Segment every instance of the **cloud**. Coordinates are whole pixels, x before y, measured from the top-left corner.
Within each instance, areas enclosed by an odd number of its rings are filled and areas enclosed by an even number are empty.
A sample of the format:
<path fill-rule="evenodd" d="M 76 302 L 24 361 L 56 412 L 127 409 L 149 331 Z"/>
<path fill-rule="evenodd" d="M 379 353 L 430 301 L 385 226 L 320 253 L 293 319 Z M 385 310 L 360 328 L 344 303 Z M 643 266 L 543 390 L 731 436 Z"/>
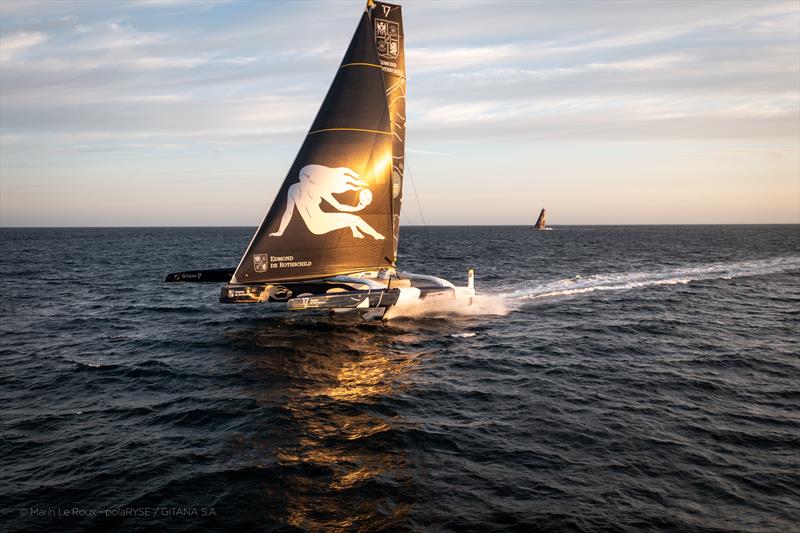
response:
<path fill-rule="evenodd" d="M 482 44 L 489 34 L 473 31 L 478 19 L 490 29 L 499 15 L 490 3 L 477 4 L 464 11 L 464 17 L 447 19 L 450 43 L 434 42 L 442 36 L 429 31 L 441 22 L 424 8 L 408 7 L 409 120 L 416 132 L 456 125 L 507 124 L 509 132 L 519 131 L 518 121 L 535 121 L 558 114 L 603 128 L 613 114 L 618 120 L 653 121 L 702 116 L 786 119 L 797 101 L 779 97 L 794 92 L 797 67 L 786 68 L 797 55 L 793 41 L 780 32 L 767 39 L 755 28 L 784 28 L 782 21 L 793 10 L 787 4 L 735 7 L 722 11 L 694 5 L 682 14 L 662 4 L 636 4 L 590 17 L 581 26 L 567 15 L 594 10 L 594 6 L 579 2 L 567 9 L 558 4 L 539 4 L 551 27 L 522 13 L 532 8 L 525 4 L 511 4 L 518 17 L 503 13 L 504 29 Z M 214 129 L 213 118 L 222 135 L 240 136 L 244 131 L 300 131 L 323 96 L 353 25 L 348 18 L 342 39 L 306 39 L 327 17 L 338 22 L 341 9 L 323 3 L 311 18 L 307 10 L 287 4 L 282 15 L 287 23 L 275 25 L 277 16 L 265 17 L 256 8 L 230 28 L 214 24 L 213 17 L 179 14 L 168 24 L 154 24 L 144 15 L 151 9 L 169 18 L 164 5 L 186 5 L 182 2 L 160 2 L 156 5 L 105 6 L 92 16 L 78 3 L 74 13 L 56 15 L 70 22 L 52 43 L 34 28 L 3 37 L 12 52 L 40 45 L 37 55 L 4 67 L 3 96 L 4 127 L 24 131 L 34 128 L 57 132 L 67 118 L 75 135 L 96 131 L 112 116 L 115 131 L 128 136 L 166 126 L 175 136 Z M 232 101 L 249 102 L 263 95 L 280 97 L 283 108 L 265 107 L 232 112 Z M 210 118 L 201 128 L 178 126 L 198 121 L 197 107 Z M 554 134 L 570 135 L 574 128 L 553 123 Z M 291 128 L 283 111 L 302 109 Z M 260 120 L 268 125 L 261 129 L 251 127 Z M 541 40 L 531 40 L 531 33 L 543 35 Z M 288 31 L 286 27 L 302 28 L 302 33 Z M 113 108 L 124 100 L 126 109 Z M 415 33 L 429 36 L 417 41 Z M 524 35 L 525 23 L 532 29 Z"/>
<path fill-rule="evenodd" d="M 679 63 L 689 61 L 689 56 L 682 54 L 660 54 L 662 55 L 648 56 L 618 61 L 600 62 L 595 62 L 570 66 L 562 66 L 538 68 L 508 67 L 492 68 L 462 72 L 452 72 L 448 76 L 458 79 L 487 79 L 493 82 L 510 80 L 516 78 L 539 80 L 558 78 L 586 74 L 594 74 L 605 71 L 614 72 L 631 72 L 656 70 L 670 68 Z"/>
<path fill-rule="evenodd" d="M 232 0 L 133 0 L 126 3 L 130 9 L 170 8 L 178 7 L 183 8 L 189 8 L 195 10 L 208 10 L 214 7 L 230 3 Z"/>
<path fill-rule="evenodd" d="M 410 68 L 415 74 L 433 70 L 452 69 L 458 69 L 471 65 L 490 64 L 499 60 L 512 58 L 525 54 L 518 47 L 511 45 L 500 45 L 496 46 L 475 46 L 424 48 L 409 48 L 407 52 L 407 60 Z"/>
<path fill-rule="evenodd" d="M 189 68 L 193 68 L 208 63 L 208 59 L 199 57 L 186 57 L 182 58 L 178 57 L 141 57 L 133 59 L 132 64 L 138 67 L 149 69 Z"/>
<path fill-rule="evenodd" d="M 10 35 L 0 38 L 0 61 L 9 61 L 27 49 L 39 45 L 47 40 L 47 36 L 40 32 L 28 32 L 24 31 L 10 34 Z"/>

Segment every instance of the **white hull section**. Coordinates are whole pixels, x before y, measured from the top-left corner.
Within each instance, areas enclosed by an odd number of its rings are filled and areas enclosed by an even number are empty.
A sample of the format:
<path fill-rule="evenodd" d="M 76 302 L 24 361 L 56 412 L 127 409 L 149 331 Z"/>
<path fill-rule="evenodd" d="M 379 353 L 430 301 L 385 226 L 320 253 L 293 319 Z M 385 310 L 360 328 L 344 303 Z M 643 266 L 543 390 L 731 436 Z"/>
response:
<path fill-rule="evenodd" d="M 387 311 L 392 310 L 394 314 L 403 315 L 403 311 L 418 309 L 421 305 L 449 303 L 461 306 L 472 305 L 475 294 L 474 285 L 474 274 L 471 269 L 468 274 L 468 282 L 466 286 L 458 287 L 446 280 L 432 276 L 393 271 L 387 275 L 373 277 L 373 272 L 356 274 L 351 277 L 369 285 L 373 289 L 381 292 L 386 296 L 376 299 L 373 290 L 358 296 L 345 293 L 339 295 L 316 297 L 302 297 L 289 300 L 286 305 L 292 310 L 330 309 L 334 313 L 358 313 L 365 319 L 386 318 Z M 343 298 L 355 299 L 344 308 L 336 305 Z"/>

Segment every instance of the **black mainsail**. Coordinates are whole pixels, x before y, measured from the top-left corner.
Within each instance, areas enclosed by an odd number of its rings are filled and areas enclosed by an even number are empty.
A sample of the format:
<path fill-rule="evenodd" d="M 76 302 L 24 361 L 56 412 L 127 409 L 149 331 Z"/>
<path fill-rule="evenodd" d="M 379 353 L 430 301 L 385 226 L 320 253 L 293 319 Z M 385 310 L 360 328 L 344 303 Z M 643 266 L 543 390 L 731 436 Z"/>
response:
<path fill-rule="evenodd" d="M 330 310 L 334 312 L 358 312 L 363 317 L 383 317 L 389 307 L 403 307 L 422 300 L 454 300 L 469 305 L 475 295 L 473 270 L 468 271 L 467 286 L 457 287 L 445 279 L 399 271 L 396 262 L 405 159 L 406 89 L 402 12 L 398 5 L 370 0 L 321 107 L 275 199 L 235 269 L 194 270 L 167 274 L 167 282 L 227 282 L 220 292 L 221 303 L 283 302 L 289 310 Z"/>
<path fill-rule="evenodd" d="M 238 265 L 231 282 L 241 284 L 312 279 L 395 266 L 402 185 L 405 118 L 405 77 L 400 6 L 374 2 L 364 13 L 321 107 L 272 205 Z"/>
<path fill-rule="evenodd" d="M 543 207 L 536 222 L 534 228 L 540 230 L 545 229 L 546 221 L 546 212 L 544 208 Z"/>

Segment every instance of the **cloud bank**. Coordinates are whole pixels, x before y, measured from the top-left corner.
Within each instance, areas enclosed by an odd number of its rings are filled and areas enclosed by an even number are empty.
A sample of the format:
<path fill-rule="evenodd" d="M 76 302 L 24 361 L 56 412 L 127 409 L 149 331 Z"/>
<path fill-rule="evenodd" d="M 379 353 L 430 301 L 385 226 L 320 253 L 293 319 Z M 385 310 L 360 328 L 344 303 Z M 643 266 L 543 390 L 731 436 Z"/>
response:
<path fill-rule="evenodd" d="M 685 222 L 800 222 L 798 152 L 800 129 L 800 8 L 796 2 L 708 2 L 676 4 L 669 2 L 465 2 L 404 2 L 409 93 L 409 160 L 431 223 L 524 223 L 545 203 L 560 223 L 673 221 L 677 206 Z M 352 33 L 363 2 L 186 2 L 165 0 L 115 3 L 5 0 L 0 4 L 0 223 L 7 225 L 90 224 L 257 224 L 318 108 Z M 524 195 L 478 194 L 492 201 L 471 202 L 467 195 L 484 190 L 488 178 Z M 214 201 L 238 186 L 259 192 L 236 201 Z M 687 187 L 699 188 L 702 202 L 681 200 Z M 589 189 L 604 205 L 580 196 Z M 116 191 L 126 191 L 125 200 L 108 198 Z M 210 213 L 198 213 L 196 205 L 213 206 Z M 148 201 L 156 193 L 163 202 Z"/>

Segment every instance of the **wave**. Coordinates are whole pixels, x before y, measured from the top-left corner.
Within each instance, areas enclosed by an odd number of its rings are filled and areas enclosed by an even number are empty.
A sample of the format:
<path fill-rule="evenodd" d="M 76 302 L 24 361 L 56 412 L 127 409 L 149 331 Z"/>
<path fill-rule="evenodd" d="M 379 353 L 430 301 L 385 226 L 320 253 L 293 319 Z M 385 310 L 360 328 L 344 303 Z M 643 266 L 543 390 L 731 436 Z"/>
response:
<path fill-rule="evenodd" d="M 650 271 L 643 271 L 604 273 L 584 277 L 579 275 L 569 278 L 514 289 L 501 294 L 507 301 L 516 302 L 588 293 L 599 291 L 620 291 L 664 285 L 688 284 L 689 282 L 716 279 L 730 280 L 735 278 L 800 270 L 800 256 L 788 256 L 767 259 L 725 263 L 713 263 L 687 267 L 681 267 Z"/>

